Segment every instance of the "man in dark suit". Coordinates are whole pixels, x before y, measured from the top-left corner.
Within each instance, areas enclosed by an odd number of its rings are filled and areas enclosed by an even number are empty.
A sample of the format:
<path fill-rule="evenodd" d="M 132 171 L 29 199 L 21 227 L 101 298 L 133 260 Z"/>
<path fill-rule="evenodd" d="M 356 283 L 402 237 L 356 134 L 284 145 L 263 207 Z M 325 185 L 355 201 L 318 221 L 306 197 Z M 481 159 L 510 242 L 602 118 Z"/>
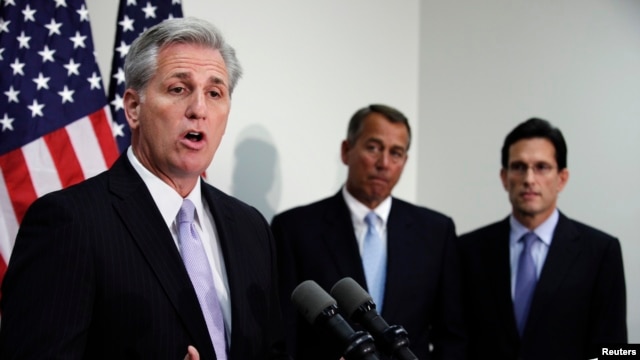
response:
<path fill-rule="evenodd" d="M 225 194 L 204 182 L 200 176 L 208 167 L 221 140 L 229 114 L 231 94 L 242 71 L 233 51 L 211 24 L 193 17 L 166 21 L 142 34 L 130 48 L 125 67 L 127 86 L 123 101 L 127 118 L 132 131 L 132 145 L 108 171 L 68 189 L 48 194 L 36 201 L 27 212 L 18 234 L 2 289 L 2 320 L 0 332 L 0 359 L 184 359 L 189 345 L 189 358 L 255 360 L 284 358 L 284 338 L 279 306 L 274 243 L 268 223 L 255 209 Z M 185 249 L 189 241 L 197 245 L 196 252 Z M 186 252 L 198 258 L 183 261 Z M 198 271 L 190 271 L 197 262 Z"/>
<path fill-rule="evenodd" d="M 299 359 L 338 359 L 344 349 L 340 349 L 331 335 L 309 325 L 301 318 L 297 318 L 289 298 L 294 288 L 304 280 L 313 280 L 328 292 L 338 280 L 350 276 L 371 293 L 383 317 L 388 323 L 402 326 L 408 331 L 411 349 L 419 359 L 463 359 L 465 351 L 465 336 L 462 321 L 457 253 L 454 252 L 456 235 L 453 221 L 448 217 L 434 211 L 391 197 L 391 191 L 399 179 L 407 159 L 411 136 L 409 124 L 405 116 L 396 109 L 382 105 L 370 105 L 356 112 L 349 123 L 347 137 L 342 143 L 341 152 L 342 162 L 348 166 L 348 176 L 344 187 L 332 197 L 276 215 L 272 222 L 272 229 L 277 242 L 281 293 L 290 350 Z M 382 271 L 381 280 L 374 280 L 363 263 L 368 227 L 365 223 L 365 214 L 375 213 L 375 229 L 385 253 L 381 262 L 376 268 Z M 376 284 L 373 292 L 372 281 Z"/>
<path fill-rule="evenodd" d="M 569 218 L 557 210 L 557 197 L 568 181 L 567 148 L 561 131 L 544 120 L 534 118 L 520 124 L 506 136 L 502 150 L 502 166 L 500 176 L 512 206 L 512 213 L 508 218 L 461 236 L 459 240 L 463 273 L 463 291 L 469 328 L 469 345 L 470 357 L 476 359 L 584 359 L 597 357 L 600 345 L 627 342 L 625 286 L 621 249 L 618 239 Z"/>

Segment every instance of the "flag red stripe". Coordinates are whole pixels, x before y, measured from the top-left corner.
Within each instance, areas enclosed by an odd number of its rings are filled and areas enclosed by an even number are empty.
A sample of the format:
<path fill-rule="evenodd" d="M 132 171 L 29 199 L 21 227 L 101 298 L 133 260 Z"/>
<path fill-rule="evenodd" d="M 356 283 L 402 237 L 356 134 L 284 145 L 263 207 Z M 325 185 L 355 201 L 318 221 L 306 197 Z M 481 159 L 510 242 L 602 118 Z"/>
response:
<path fill-rule="evenodd" d="M 108 109 L 104 108 L 90 115 L 89 116 L 92 125 L 103 154 L 107 168 L 110 168 L 117 158 L 119 152 L 110 127 L 110 123 L 106 115 L 105 110 L 108 111 Z"/>
<path fill-rule="evenodd" d="M 62 187 L 65 188 L 84 180 L 83 171 L 65 128 L 62 128 L 44 135 L 43 138 L 48 148 L 57 171 Z"/>
<path fill-rule="evenodd" d="M 0 167 L 2 171 L 6 186 L 18 223 L 22 220 L 27 209 L 37 197 L 36 191 L 31 179 L 28 167 L 21 149 L 17 149 L 0 156 Z"/>

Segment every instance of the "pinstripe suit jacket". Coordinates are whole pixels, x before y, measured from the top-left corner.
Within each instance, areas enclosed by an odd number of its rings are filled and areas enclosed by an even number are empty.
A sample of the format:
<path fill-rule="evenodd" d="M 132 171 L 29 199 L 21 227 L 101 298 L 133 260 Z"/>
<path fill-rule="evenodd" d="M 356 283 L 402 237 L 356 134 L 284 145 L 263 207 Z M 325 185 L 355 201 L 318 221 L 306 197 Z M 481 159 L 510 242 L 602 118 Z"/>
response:
<path fill-rule="evenodd" d="M 39 199 L 30 207 L 21 225 L 2 288 L 2 321 L 0 331 L 0 359 L 183 359 L 189 345 L 195 345 L 203 359 L 216 359 L 197 298 L 172 237 L 143 181 L 123 154 L 110 170 L 70 188 L 52 193 Z M 273 240 L 267 223 L 256 210 L 204 183 L 201 190 L 214 216 L 228 275 L 232 312 L 232 329 L 230 358 L 238 360 L 280 358 L 284 340 L 278 303 Z"/>
<path fill-rule="evenodd" d="M 393 198 L 387 226 L 388 245 L 387 278 L 382 315 L 388 323 L 403 326 L 409 333 L 411 349 L 419 359 L 464 359 L 466 341 L 461 310 L 460 290 L 457 254 L 454 250 L 456 235 L 453 221 L 443 214 Z M 295 208 L 278 215 L 272 220 L 272 229 L 277 242 L 281 292 L 290 352 L 299 360 L 317 360 L 338 359 L 341 349 L 335 348 L 336 343 L 331 334 L 325 334 L 318 328 L 312 327 L 296 315 L 289 298 L 292 291 L 300 282 L 310 279 L 315 281 L 328 292 L 339 279 L 351 277 L 366 288 L 365 276 L 349 210 L 342 195 L 339 191 L 333 196 L 306 206 Z M 430 352 L 430 344 L 435 346 Z"/>

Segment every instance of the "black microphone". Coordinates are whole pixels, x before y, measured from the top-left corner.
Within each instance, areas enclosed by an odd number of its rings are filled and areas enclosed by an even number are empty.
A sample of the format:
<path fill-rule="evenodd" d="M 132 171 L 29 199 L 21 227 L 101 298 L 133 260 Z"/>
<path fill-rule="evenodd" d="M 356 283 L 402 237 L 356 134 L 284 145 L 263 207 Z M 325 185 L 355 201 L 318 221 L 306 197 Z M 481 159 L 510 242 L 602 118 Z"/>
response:
<path fill-rule="evenodd" d="M 374 338 L 379 349 L 385 354 L 389 356 L 393 359 L 408 360 L 417 360 L 418 358 L 413 354 L 409 348 L 408 332 L 402 327 L 398 325 L 388 325 L 386 321 L 380 316 L 376 310 L 376 306 L 371 297 L 356 281 L 349 277 L 346 277 L 337 282 L 331 290 L 331 295 L 337 300 L 340 307 L 348 318 L 364 327 Z"/>
<path fill-rule="evenodd" d="M 292 293 L 291 299 L 302 316 L 311 324 L 315 326 L 323 326 L 329 328 L 333 334 L 335 334 L 343 350 L 343 357 L 348 360 L 364 359 L 367 360 L 380 360 L 377 356 L 373 338 L 367 333 L 363 331 L 355 331 L 339 313 L 336 301 L 315 282 L 311 280 L 306 280 L 298 285 Z"/>

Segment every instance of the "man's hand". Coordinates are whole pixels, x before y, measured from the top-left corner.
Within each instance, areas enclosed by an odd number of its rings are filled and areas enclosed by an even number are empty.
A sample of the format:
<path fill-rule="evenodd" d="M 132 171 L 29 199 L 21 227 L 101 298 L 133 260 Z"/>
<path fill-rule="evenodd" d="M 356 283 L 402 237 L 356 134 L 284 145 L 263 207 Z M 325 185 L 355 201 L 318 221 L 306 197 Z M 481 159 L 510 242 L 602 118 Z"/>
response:
<path fill-rule="evenodd" d="M 188 346 L 188 352 L 184 359 L 185 360 L 200 360 L 199 354 L 197 350 L 192 346 Z"/>

